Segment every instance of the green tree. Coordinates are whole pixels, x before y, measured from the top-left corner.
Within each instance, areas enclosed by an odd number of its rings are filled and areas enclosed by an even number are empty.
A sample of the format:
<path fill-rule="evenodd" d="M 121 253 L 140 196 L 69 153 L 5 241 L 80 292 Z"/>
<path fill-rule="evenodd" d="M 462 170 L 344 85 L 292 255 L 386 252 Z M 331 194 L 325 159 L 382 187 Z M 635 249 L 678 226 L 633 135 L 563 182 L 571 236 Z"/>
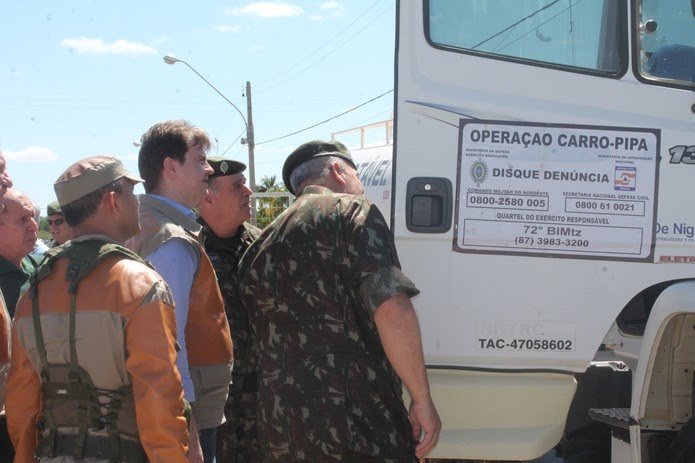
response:
<path fill-rule="evenodd" d="M 257 226 L 263 228 L 271 222 L 282 212 L 289 206 L 289 196 L 283 196 L 257 199 Z M 256 191 L 260 193 L 278 193 L 287 192 L 283 183 L 279 182 L 276 175 L 264 176 L 256 187 Z"/>
<path fill-rule="evenodd" d="M 40 218 L 39 229 L 38 234 L 40 239 L 47 240 L 48 240 L 52 239 L 52 235 L 51 235 L 46 217 L 42 217 Z"/>

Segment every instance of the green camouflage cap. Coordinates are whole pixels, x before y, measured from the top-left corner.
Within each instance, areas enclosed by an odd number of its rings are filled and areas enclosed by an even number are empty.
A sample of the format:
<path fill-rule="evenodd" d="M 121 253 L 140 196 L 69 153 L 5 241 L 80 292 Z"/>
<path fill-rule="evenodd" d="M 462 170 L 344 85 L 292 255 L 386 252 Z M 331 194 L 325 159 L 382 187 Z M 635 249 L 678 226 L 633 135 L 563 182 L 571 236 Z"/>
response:
<path fill-rule="evenodd" d="M 141 178 L 129 172 L 118 159 L 108 156 L 93 156 L 79 161 L 70 166 L 57 180 L 54 184 L 54 188 L 59 204 L 63 206 L 83 197 L 90 193 L 123 177 L 135 183 L 142 182 Z"/>
<path fill-rule="evenodd" d="M 317 157 L 330 156 L 340 157 L 349 163 L 352 167 L 356 169 L 354 162 L 348 150 L 345 145 L 337 141 L 328 142 L 319 140 L 314 140 L 301 145 L 292 152 L 285 161 L 282 172 L 283 181 L 288 191 L 295 195 L 290 182 L 290 178 L 293 171 L 302 164 Z"/>
<path fill-rule="evenodd" d="M 220 157 L 208 157 L 207 160 L 208 164 L 212 167 L 214 173 L 209 176 L 214 177 L 232 175 L 245 171 L 247 166 L 243 163 L 233 160 Z"/>
<path fill-rule="evenodd" d="M 47 214 L 48 216 L 58 214 L 63 215 L 60 205 L 58 201 L 54 201 L 47 205 Z"/>

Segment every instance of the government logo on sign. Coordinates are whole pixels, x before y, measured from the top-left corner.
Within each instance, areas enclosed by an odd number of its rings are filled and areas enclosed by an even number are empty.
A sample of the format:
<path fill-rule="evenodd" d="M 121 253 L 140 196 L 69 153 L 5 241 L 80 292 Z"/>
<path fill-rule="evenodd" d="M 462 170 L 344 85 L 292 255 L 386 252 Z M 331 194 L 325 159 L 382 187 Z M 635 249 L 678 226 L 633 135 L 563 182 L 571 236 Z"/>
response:
<path fill-rule="evenodd" d="M 636 175 L 637 171 L 636 167 L 628 166 L 616 166 L 615 171 L 614 190 L 619 191 L 636 191 Z"/>
<path fill-rule="evenodd" d="M 470 176 L 474 183 L 478 186 L 486 180 L 488 173 L 488 169 L 486 164 L 483 160 L 479 160 L 474 162 L 471 166 L 470 171 Z"/>

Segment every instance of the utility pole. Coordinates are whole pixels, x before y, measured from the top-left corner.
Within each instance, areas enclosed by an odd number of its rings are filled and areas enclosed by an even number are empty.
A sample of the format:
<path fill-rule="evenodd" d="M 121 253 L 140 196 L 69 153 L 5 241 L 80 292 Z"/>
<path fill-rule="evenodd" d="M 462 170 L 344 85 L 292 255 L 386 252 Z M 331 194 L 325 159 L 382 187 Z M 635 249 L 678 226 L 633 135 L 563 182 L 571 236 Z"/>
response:
<path fill-rule="evenodd" d="M 246 133 L 247 137 L 246 142 L 248 146 L 249 178 L 249 185 L 251 190 L 256 194 L 255 169 L 255 163 L 254 159 L 255 147 L 254 131 L 252 111 L 252 105 L 251 84 L 247 80 L 246 85 L 247 113 L 247 128 Z M 256 200 L 253 196 L 251 201 L 252 209 L 251 223 L 255 226 L 257 222 L 256 215 Z"/>

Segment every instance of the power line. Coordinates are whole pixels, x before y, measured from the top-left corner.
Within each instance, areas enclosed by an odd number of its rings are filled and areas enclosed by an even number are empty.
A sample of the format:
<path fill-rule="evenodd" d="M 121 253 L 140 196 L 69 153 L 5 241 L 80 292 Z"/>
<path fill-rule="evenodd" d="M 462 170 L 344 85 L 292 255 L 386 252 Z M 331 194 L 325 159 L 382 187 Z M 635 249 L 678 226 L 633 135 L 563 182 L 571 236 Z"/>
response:
<path fill-rule="evenodd" d="M 529 15 L 521 19 L 513 24 L 502 30 L 490 36 L 472 47 L 470 48 L 474 50 L 494 38 L 513 28 L 543 11 L 549 8 L 561 0 L 555 0 L 543 6 Z"/>
<path fill-rule="evenodd" d="M 505 45 L 499 50 L 501 51 L 513 44 L 517 42 L 532 32 L 537 31 L 544 25 L 569 10 L 571 14 L 571 8 L 582 2 L 584 0 L 578 0 L 574 3 L 570 0 L 570 3 L 569 7 L 564 9 L 540 24 L 536 27 L 532 29 L 510 42 Z"/>
<path fill-rule="evenodd" d="M 256 85 L 256 89 L 263 86 L 274 79 L 292 70 L 327 46 L 345 32 L 377 5 L 384 0 L 378 0 L 374 3 L 361 14 L 347 26 L 322 45 L 305 57 L 297 62 L 293 65 L 289 67 L 286 71 L 280 72 L 265 80 Z"/>
<path fill-rule="evenodd" d="M 297 131 L 278 137 L 268 140 L 260 142 L 256 142 L 256 145 L 266 144 L 272 142 L 292 136 L 313 128 L 328 122 L 353 111 L 386 95 L 394 91 L 391 89 L 373 98 L 358 105 L 339 114 L 317 123 Z"/>
<path fill-rule="evenodd" d="M 243 130 L 229 146 L 224 151 L 221 156 L 224 156 L 232 147 L 241 137 L 246 131 L 246 128 L 243 129 Z"/>
<path fill-rule="evenodd" d="M 387 114 L 392 114 L 393 110 L 389 109 L 387 110 L 371 116 L 357 123 L 356 125 L 361 126 L 366 124 L 375 120 L 379 120 L 383 119 L 383 116 Z"/>

